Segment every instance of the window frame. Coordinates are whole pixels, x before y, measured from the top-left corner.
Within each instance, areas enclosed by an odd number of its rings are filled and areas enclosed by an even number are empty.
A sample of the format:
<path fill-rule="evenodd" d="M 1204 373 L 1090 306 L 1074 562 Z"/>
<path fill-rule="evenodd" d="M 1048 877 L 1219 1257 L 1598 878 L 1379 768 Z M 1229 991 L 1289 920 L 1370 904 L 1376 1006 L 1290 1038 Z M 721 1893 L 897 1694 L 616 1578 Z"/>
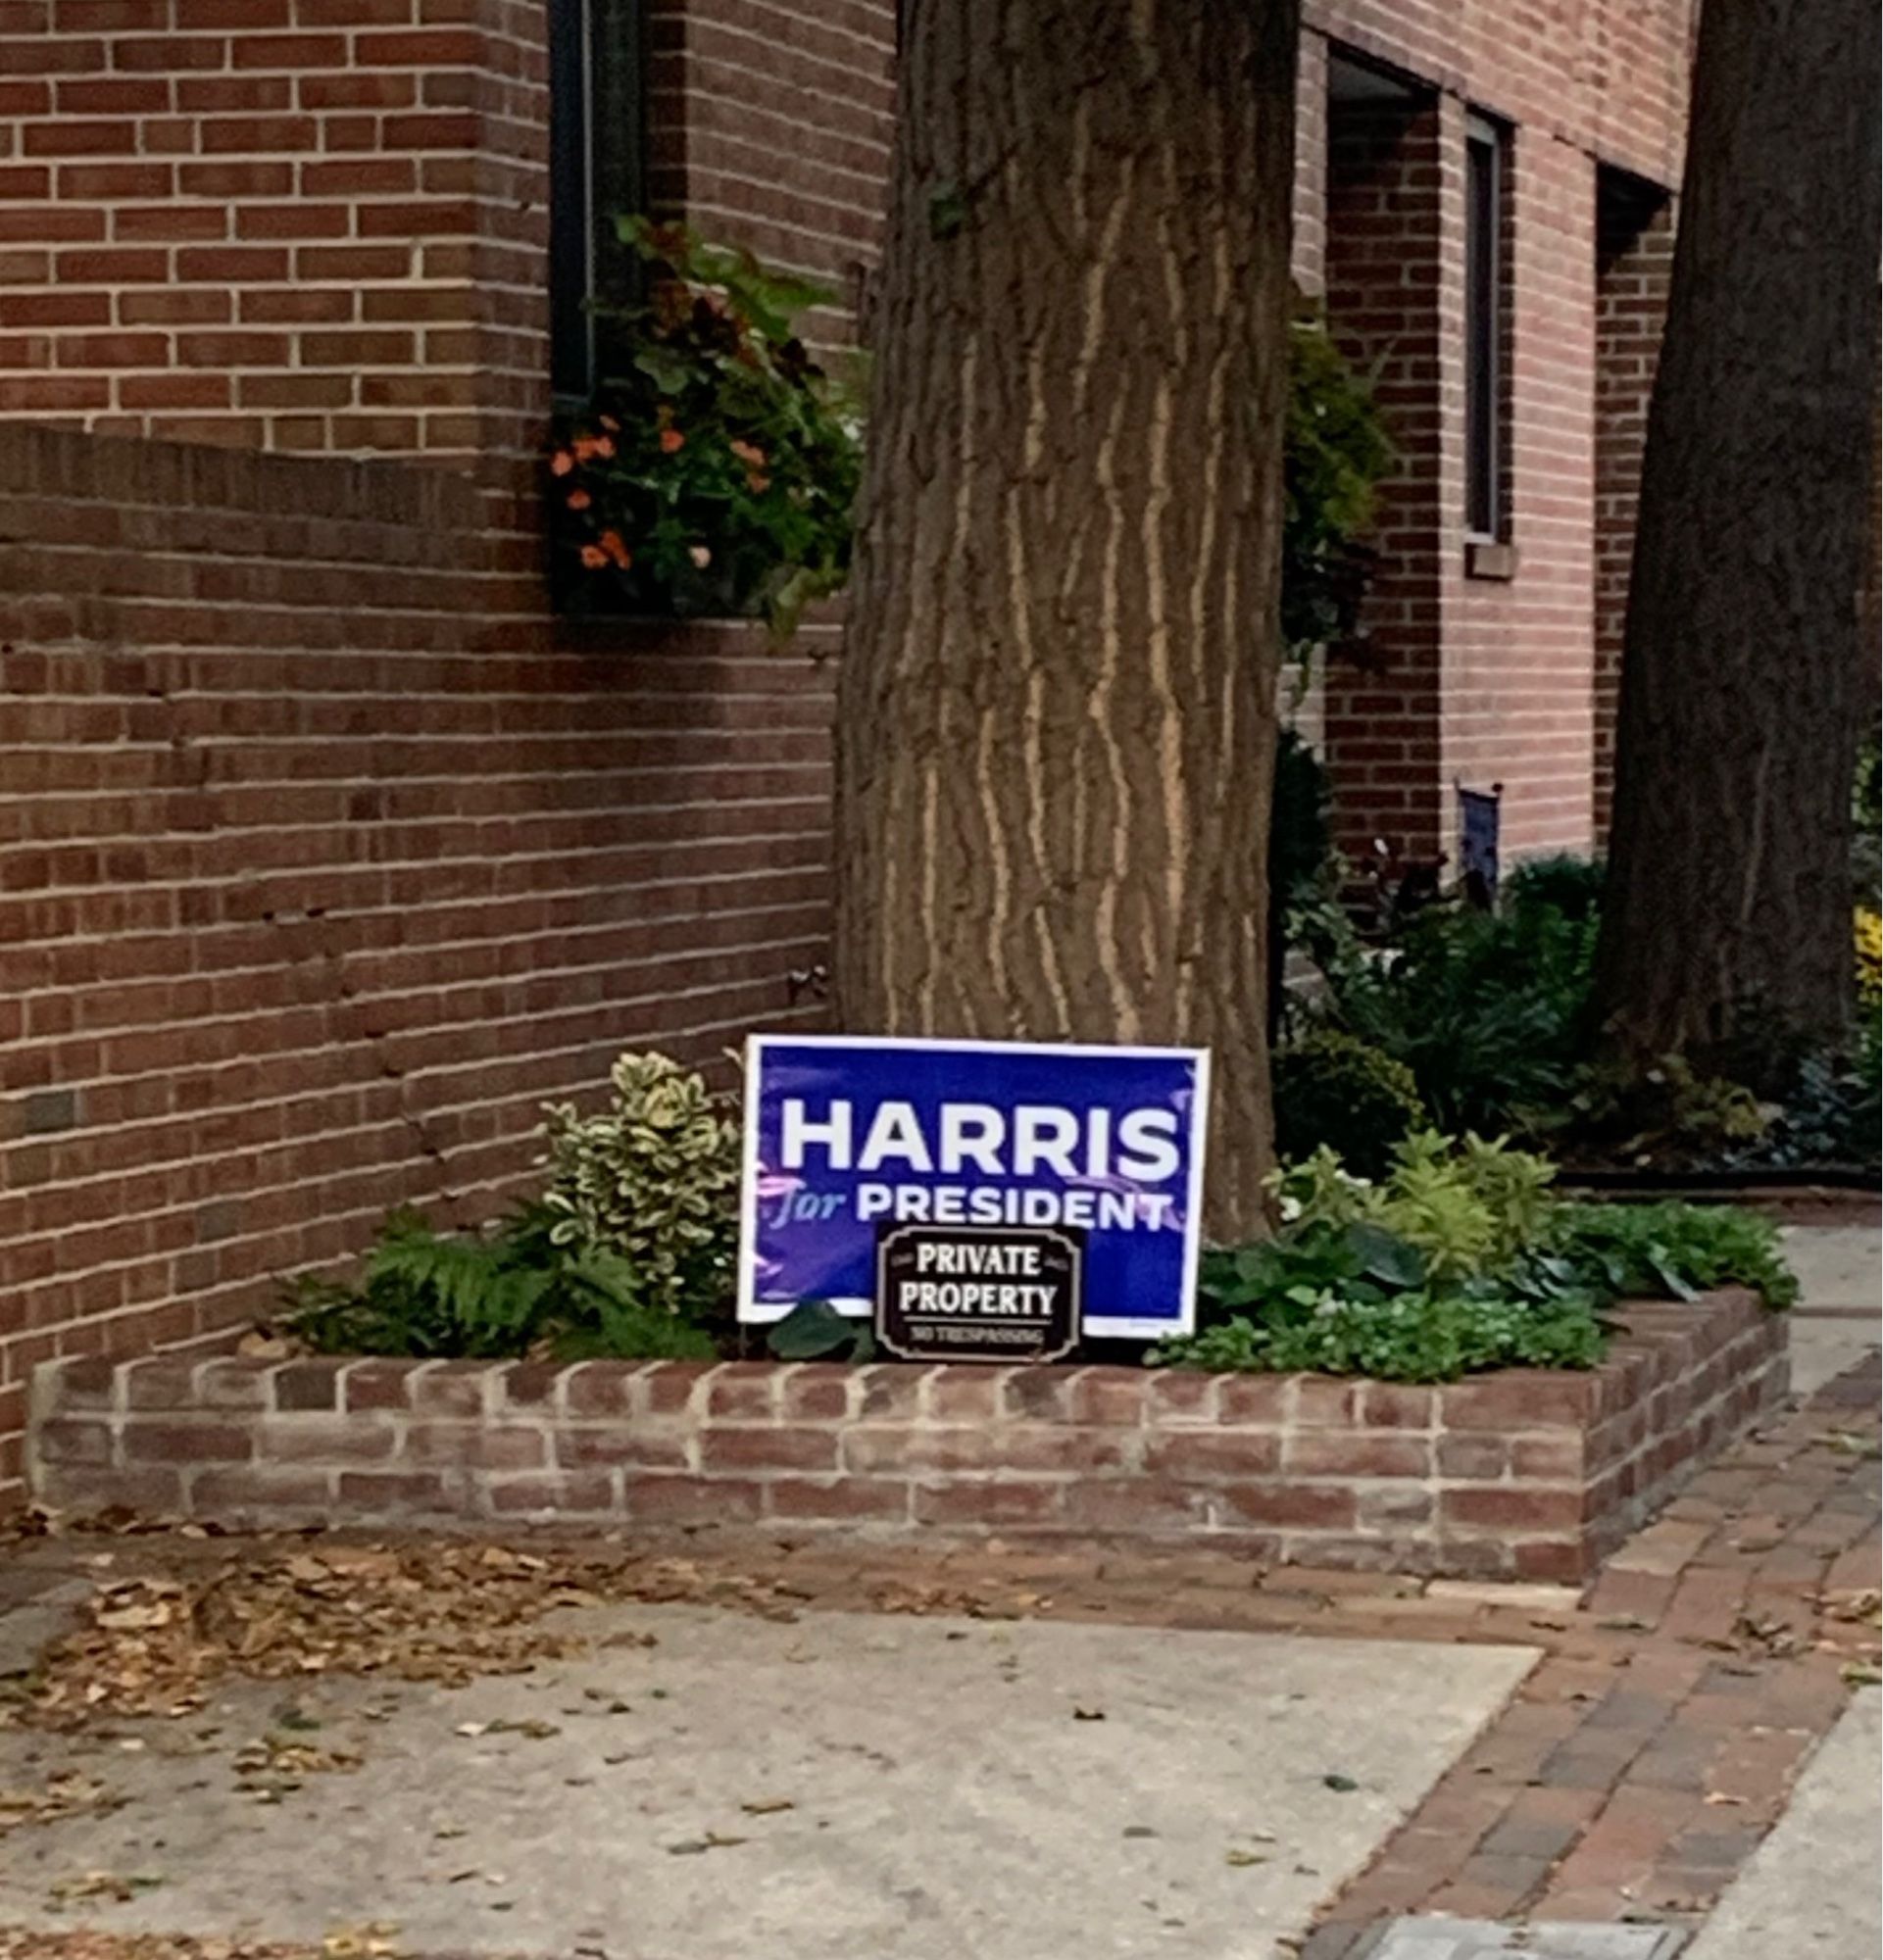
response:
<path fill-rule="evenodd" d="M 1511 321 L 1509 197 L 1511 126 L 1477 110 L 1469 110 L 1465 126 L 1464 221 L 1464 537 L 1470 544 L 1503 544 L 1511 536 L 1509 369 L 1508 346 Z"/>
<path fill-rule="evenodd" d="M 602 377 L 609 347 L 608 320 L 595 310 L 598 300 L 630 301 L 639 288 L 639 260 L 616 237 L 615 219 L 646 209 L 645 12 L 640 0 L 548 0 L 550 185 L 548 276 L 550 381 L 559 409 L 585 403 Z"/>

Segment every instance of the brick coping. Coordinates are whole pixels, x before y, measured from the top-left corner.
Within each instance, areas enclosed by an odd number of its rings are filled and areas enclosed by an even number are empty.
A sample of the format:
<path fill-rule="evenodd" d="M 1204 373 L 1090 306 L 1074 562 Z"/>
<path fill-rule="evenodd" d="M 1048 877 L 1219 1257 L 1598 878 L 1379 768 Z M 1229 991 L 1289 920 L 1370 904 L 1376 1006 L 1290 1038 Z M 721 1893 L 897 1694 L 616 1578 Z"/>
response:
<path fill-rule="evenodd" d="M 355 1359 L 71 1359 L 44 1364 L 34 1376 L 30 1461 L 35 1494 L 58 1509 L 109 1506 L 241 1525 L 302 1522 L 472 1526 L 500 1519 L 573 1526 L 772 1525 L 802 1531 L 1115 1538 L 1214 1545 L 1275 1561 L 1456 1576 L 1579 1581 L 1673 1490 L 1785 1391 L 1786 1322 L 1741 1291 L 1686 1304 L 1632 1304 L 1605 1361 L 1590 1371 L 1508 1370 L 1430 1388 L 1311 1375 L 1222 1375 L 1112 1367 L 595 1361 L 571 1364 Z"/>

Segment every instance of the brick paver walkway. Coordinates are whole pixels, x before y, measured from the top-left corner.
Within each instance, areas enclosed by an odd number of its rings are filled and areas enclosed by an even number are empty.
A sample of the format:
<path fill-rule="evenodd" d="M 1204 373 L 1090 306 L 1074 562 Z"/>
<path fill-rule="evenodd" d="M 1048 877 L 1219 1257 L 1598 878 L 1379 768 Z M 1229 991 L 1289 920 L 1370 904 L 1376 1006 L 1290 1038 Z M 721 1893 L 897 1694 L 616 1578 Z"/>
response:
<path fill-rule="evenodd" d="M 1225 1555 L 1017 1548 L 691 1543 L 688 1553 L 706 1568 L 780 1584 L 810 1607 L 1090 1617 L 1131 1624 L 1539 1645 L 1545 1654 L 1508 1708 L 1433 1790 L 1309 1939 L 1303 1960 L 1343 1960 L 1378 1918 L 1426 1910 L 1479 1918 L 1692 1921 L 1706 1911 L 1782 1812 L 1795 1775 L 1878 1655 L 1879 1369 L 1875 1355 L 1734 1446 L 1618 1553 L 1581 1600 L 1565 1590 L 1428 1581 L 1293 1567 L 1252 1575 L 1247 1563 Z"/>
<path fill-rule="evenodd" d="M 1617 1554 L 1584 1597 L 1564 1589 L 1439 1581 L 1296 1567 L 1264 1571 L 1231 1554 L 1197 1551 L 807 1540 L 709 1531 L 632 1544 L 686 1562 L 696 1597 L 765 1598 L 776 1607 L 1094 1619 L 1137 1625 L 1540 1646 L 1544 1654 L 1511 1701 L 1340 1898 L 1328 1902 L 1302 1960 L 1345 1960 L 1379 1918 L 1429 1911 L 1485 1919 L 1692 1921 L 1709 1907 L 1781 1813 L 1797 1771 L 1878 1659 L 1878 1371 L 1876 1354 L 1732 1447 Z M 120 1541 L 119 1573 L 227 1552 L 230 1546 L 156 1536 Z M 23 1545 L 16 1598 L 74 1569 L 76 1541 Z"/>

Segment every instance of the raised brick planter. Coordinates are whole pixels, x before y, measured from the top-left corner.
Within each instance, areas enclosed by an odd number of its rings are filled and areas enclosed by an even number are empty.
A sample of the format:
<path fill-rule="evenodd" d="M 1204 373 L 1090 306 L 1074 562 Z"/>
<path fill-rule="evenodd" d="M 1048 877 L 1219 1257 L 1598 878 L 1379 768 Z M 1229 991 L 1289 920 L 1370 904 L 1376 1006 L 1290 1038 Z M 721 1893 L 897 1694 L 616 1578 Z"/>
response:
<path fill-rule="evenodd" d="M 31 1465 L 38 1498 L 58 1508 L 108 1505 L 236 1523 L 701 1525 L 1114 1536 L 1232 1544 L 1270 1559 L 1460 1575 L 1578 1580 L 1692 1470 L 1785 1390 L 1786 1323 L 1741 1293 L 1690 1304 L 1635 1306 L 1604 1366 L 1590 1372 L 1510 1371 L 1430 1390 L 1310 1376 L 1221 1376 L 1117 1368 L 589 1362 L 560 1369 L 524 1363 L 74 1359 L 44 1364 L 34 1377 Z"/>

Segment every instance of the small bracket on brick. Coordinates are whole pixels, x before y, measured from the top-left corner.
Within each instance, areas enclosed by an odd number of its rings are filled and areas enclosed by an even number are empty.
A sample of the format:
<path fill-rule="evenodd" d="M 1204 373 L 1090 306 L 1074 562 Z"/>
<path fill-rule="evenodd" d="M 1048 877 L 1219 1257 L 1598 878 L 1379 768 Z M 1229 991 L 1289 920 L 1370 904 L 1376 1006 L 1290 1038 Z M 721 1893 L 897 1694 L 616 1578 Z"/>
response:
<path fill-rule="evenodd" d="M 822 1001 L 828 997 L 829 972 L 826 965 L 820 962 L 808 967 L 791 969 L 786 973 L 787 1004 L 794 1006 L 807 998 Z"/>

